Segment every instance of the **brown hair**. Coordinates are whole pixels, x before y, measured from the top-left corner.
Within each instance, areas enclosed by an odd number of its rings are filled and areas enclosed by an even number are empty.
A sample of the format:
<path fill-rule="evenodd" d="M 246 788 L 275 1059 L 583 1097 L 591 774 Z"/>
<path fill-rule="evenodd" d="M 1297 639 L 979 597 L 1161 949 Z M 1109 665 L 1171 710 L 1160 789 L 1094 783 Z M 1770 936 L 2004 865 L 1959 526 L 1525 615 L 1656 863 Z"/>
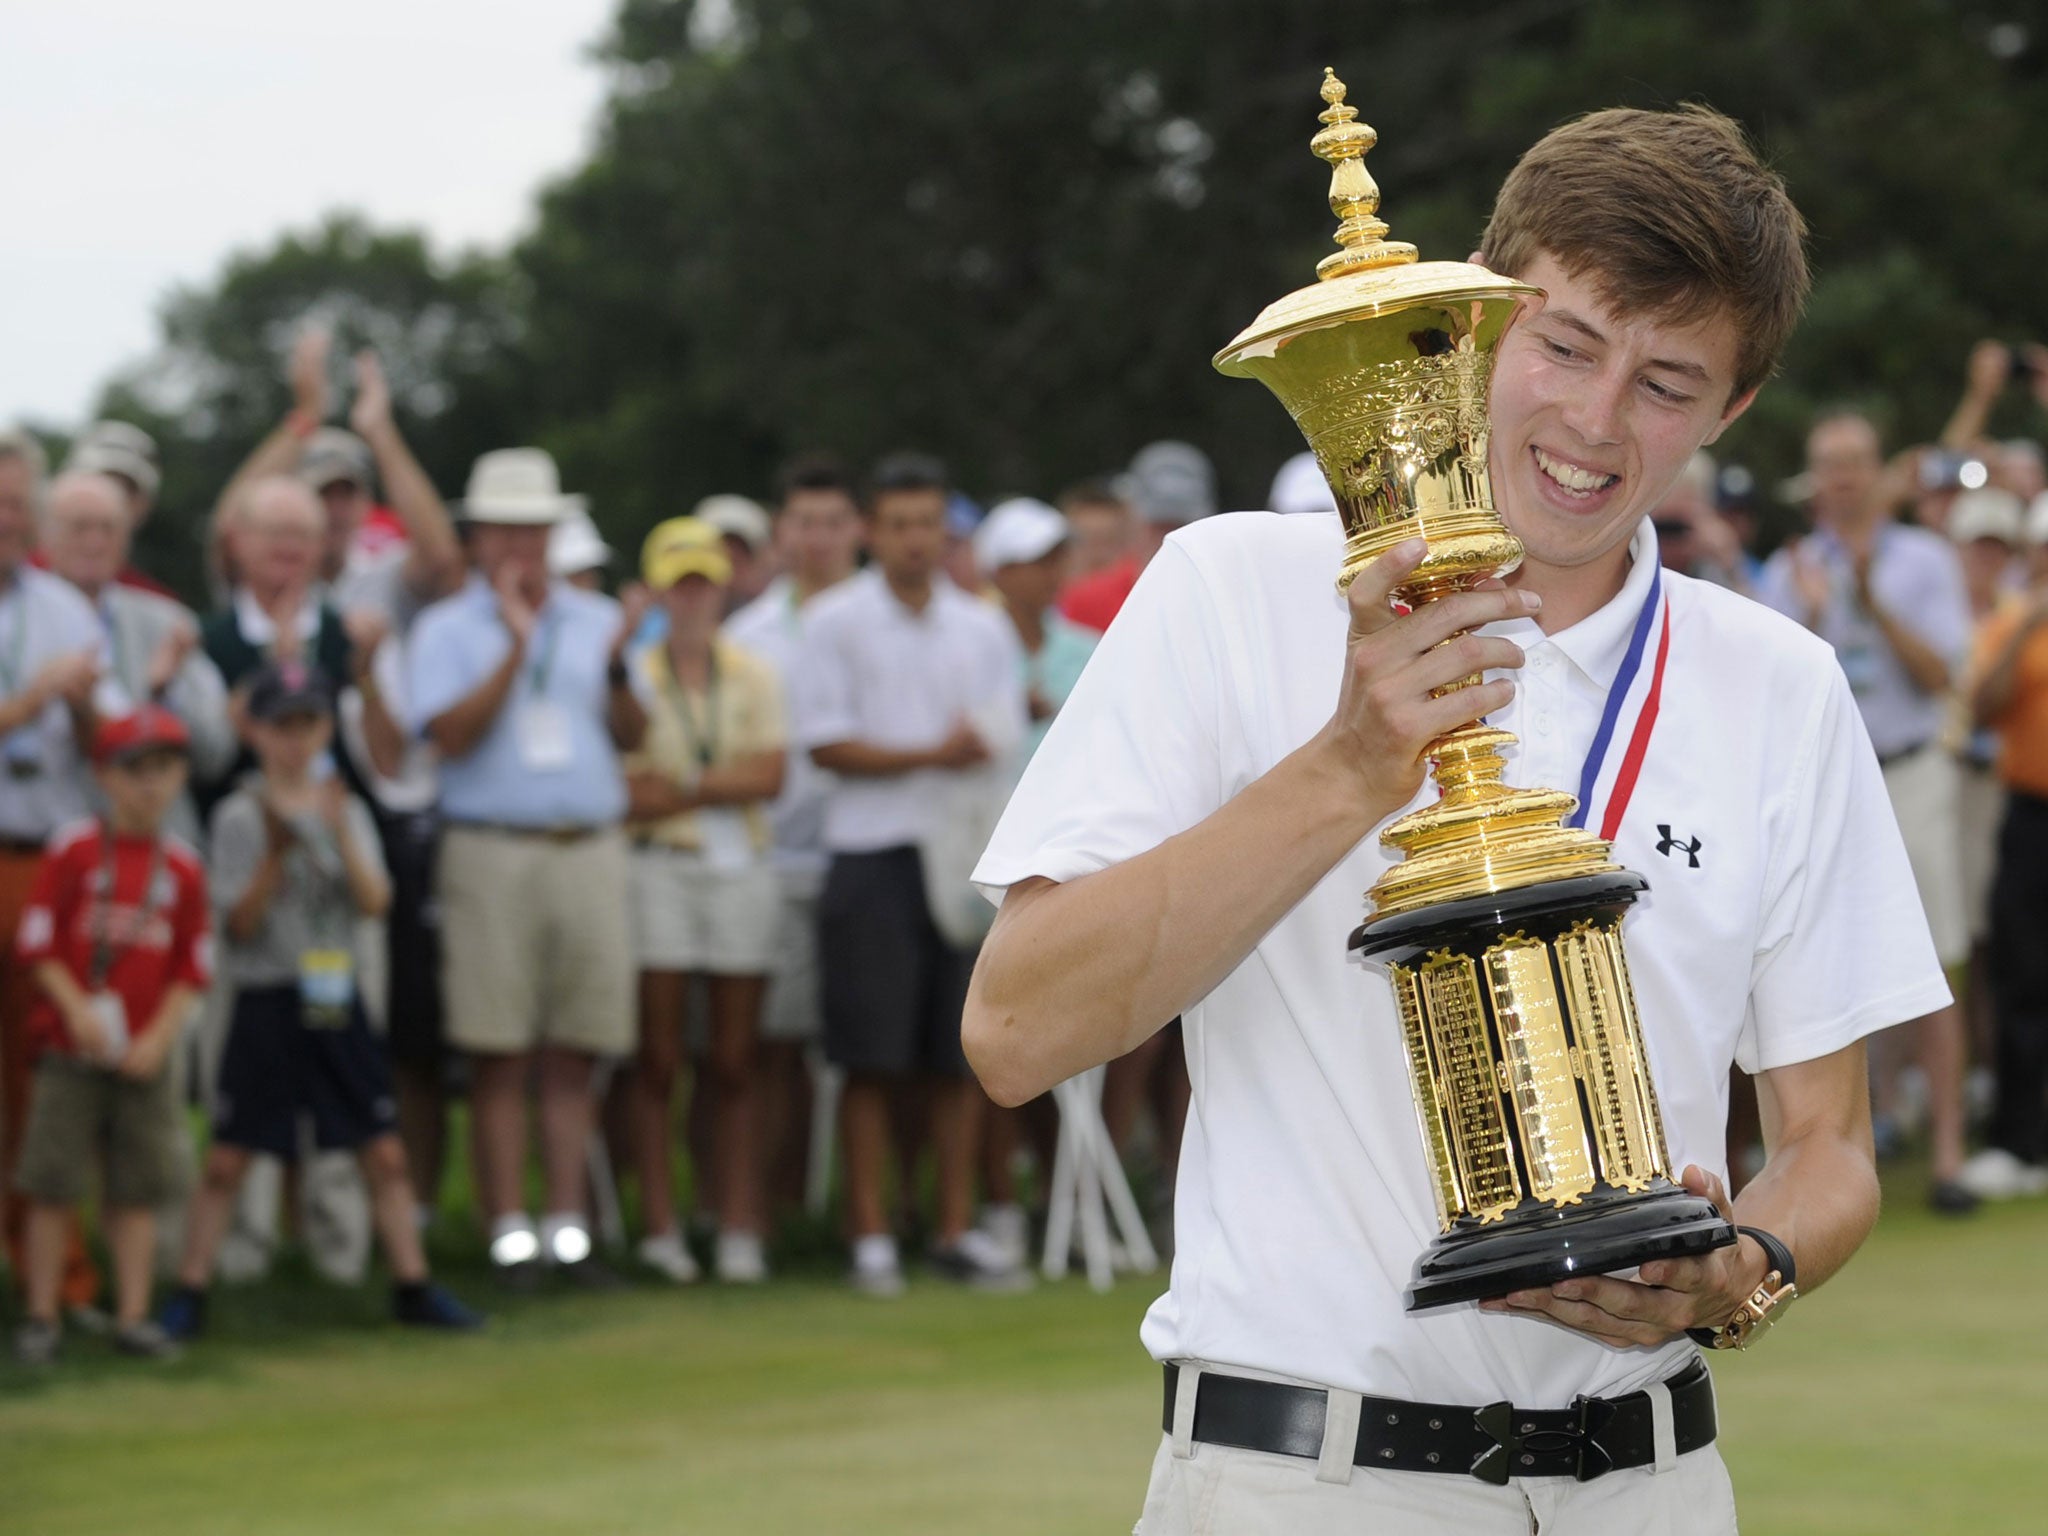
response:
<path fill-rule="evenodd" d="M 1483 260 L 1503 275 L 1521 275 L 1546 251 L 1574 277 L 1588 276 L 1613 307 L 1686 324 L 1722 311 L 1732 318 L 1737 333 L 1736 396 L 1755 388 L 1771 375 L 1803 307 L 1810 283 L 1804 249 L 1805 224 L 1779 176 L 1762 162 L 1733 120 L 1707 106 L 1688 105 L 1675 112 L 1617 109 L 1594 112 L 1555 128 L 1524 155 L 1502 185 L 1482 238 Z"/>

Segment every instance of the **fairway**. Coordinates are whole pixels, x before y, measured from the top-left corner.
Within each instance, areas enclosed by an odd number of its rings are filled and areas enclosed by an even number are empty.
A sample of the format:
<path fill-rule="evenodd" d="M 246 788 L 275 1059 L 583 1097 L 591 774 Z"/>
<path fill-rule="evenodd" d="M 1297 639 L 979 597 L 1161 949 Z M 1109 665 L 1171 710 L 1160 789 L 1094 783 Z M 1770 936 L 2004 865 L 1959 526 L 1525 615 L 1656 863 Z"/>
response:
<path fill-rule="evenodd" d="M 1159 1379 L 1134 1337 L 1155 1283 L 1137 1279 L 1102 1297 L 1073 1281 L 1014 1298 L 969 1294 L 926 1281 L 895 1305 L 852 1296 L 821 1267 L 763 1290 L 541 1297 L 504 1308 L 485 1338 L 426 1341 L 377 1324 L 377 1293 L 335 1293 L 300 1279 L 219 1297 L 216 1337 L 168 1370 L 128 1366 L 85 1344 L 46 1382 L 0 1365 L 0 1531 L 7 1536 L 338 1536 L 342 1533 L 746 1533 L 750 1536 L 978 1536 L 1129 1531 L 1156 1436 Z M 1747 1533 L 2035 1535 L 2048 1527 L 2048 1325 L 2041 1310 L 2048 1204 L 1993 1209 L 1968 1222 L 1937 1223 L 1906 1188 L 1858 1261 L 1752 1354 L 1716 1360 L 1727 1453 Z"/>

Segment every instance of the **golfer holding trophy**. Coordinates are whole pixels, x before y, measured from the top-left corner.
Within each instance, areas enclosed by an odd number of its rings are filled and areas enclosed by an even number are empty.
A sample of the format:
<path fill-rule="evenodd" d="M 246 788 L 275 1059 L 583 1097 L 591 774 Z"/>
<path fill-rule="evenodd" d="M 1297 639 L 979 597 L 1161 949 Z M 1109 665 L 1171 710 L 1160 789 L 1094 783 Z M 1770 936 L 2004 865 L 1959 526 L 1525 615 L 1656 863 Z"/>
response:
<path fill-rule="evenodd" d="M 1691 456 L 1749 408 L 1795 323 L 1808 287 L 1800 214 L 1731 121 L 1707 110 L 1599 112 L 1551 132 L 1510 173 L 1472 263 L 1427 261 L 1390 236 L 1362 158 L 1376 140 L 1330 76 L 1313 150 L 1331 165 L 1337 249 L 1217 356 L 1219 369 L 1266 384 L 1299 426 L 1331 487 L 1337 514 L 1217 516 L 1175 533 L 1145 573 L 1029 768 L 975 875 L 1002 910 L 982 952 L 963 1026 L 969 1058 L 998 1102 L 1019 1103 L 1184 1017 L 1194 1100 L 1180 1163 L 1172 1282 L 1141 1331 L 1165 1375 L 1161 1433 L 1141 1533 L 1733 1532 L 1736 1520 L 1703 1350 L 1748 1345 L 1860 1246 L 1878 1212 L 1863 1040 L 1948 999 L 1876 760 L 1832 651 L 1798 626 L 1733 593 L 1661 569 L 1649 516 Z M 1769 1158 L 1732 1207 L 1721 1177 L 1730 1065 L 1756 1075 Z"/>

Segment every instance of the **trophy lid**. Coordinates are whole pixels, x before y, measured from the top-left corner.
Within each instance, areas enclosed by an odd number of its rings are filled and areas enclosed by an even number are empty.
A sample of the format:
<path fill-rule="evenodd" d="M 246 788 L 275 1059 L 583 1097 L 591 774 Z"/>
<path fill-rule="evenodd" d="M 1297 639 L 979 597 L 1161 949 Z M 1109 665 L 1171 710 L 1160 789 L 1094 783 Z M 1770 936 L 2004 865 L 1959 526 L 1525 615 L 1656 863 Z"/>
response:
<path fill-rule="evenodd" d="M 1346 102 L 1347 86 L 1327 67 L 1320 93 L 1327 106 L 1317 119 L 1326 125 L 1311 141 L 1311 150 L 1333 167 L 1328 203 L 1340 222 L 1333 238 L 1340 248 L 1317 263 L 1317 283 L 1288 294 L 1270 305 L 1213 360 L 1225 374 L 1245 376 L 1244 360 L 1272 355 L 1287 338 L 1309 330 L 1396 312 L 1424 303 L 1443 304 L 1534 295 L 1540 290 L 1468 262 L 1418 261 L 1414 245 L 1385 239 L 1390 227 L 1377 216 L 1381 192 L 1363 165 L 1363 155 L 1377 143 L 1377 131 L 1357 119 L 1357 110 Z"/>

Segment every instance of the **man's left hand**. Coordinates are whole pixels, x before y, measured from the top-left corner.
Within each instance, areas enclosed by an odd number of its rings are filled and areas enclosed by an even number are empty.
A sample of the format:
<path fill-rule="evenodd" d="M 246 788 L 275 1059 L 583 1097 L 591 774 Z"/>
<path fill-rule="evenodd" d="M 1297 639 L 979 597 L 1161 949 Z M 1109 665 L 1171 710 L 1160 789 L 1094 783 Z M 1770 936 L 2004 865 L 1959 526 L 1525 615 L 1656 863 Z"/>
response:
<path fill-rule="evenodd" d="M 1561 1281 L 1548 1288 L 1513 1292 L 1503 1299 L 1480 1302 L 1481 1311 L 1544 1318 L 1618 1348 L 1661 1345 L 1692 1327 L 1722 1327 L 1763 1281 L 1769 1264 L 1758 1244 L 1739 1242 L 1698 1257 L 1654 1261 L 1641 1266 L 1637 1281 L 1593 1275 Z M 1731 1224 L 1734 1215 L 1721 1180 L 1694 1165 L 1685 1170 L 1681 1181 L 1688 1192 L 1708 1198 Z"/>

